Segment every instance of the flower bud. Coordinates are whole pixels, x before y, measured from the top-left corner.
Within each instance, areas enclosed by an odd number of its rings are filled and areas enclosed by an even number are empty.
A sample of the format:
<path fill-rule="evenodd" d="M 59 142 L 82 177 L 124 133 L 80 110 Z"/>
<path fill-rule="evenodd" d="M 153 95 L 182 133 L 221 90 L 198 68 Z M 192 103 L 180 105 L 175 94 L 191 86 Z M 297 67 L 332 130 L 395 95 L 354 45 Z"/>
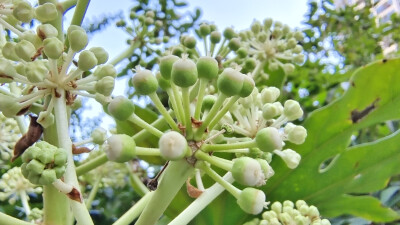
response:
<path fill-rule="evenodd" d="M 159 85 L 161 89 L 166 90 L 170 88 L 171 88 L 171 86 L 170 81 L 165 79 L 165 77 L 164 79 L 159 71 L 158 71 L 156 75 L 156 77 L 158 84 Z"/>
<path fill-rule="evenodd" d="M 244 75 L 237 71 L 231 68 L 226 68 L 218 77 L 217 84 L 219 91 L 229 97 L 232 96 L 239 94 L 243 86 Z"/>
<path fill-rule="evenodd" d="M 218 75 L 219 68 L 218 67 L 218 63 L 214 58 L 207 56 L 203 56 L 198 59 L 196 64 L 199 78 L 203 78 L 206 79 L 211 80 L 217 77 Z"/>
<path fill-rule="evenodd" d="M 5 95 L 4 94 L 0 94 L 0 110 L 2 114 L 6 117 L 10 117 L 9 118 L 14 116 L 23 109 L 21 105 L 14 97 Z"/>
<path fill-rule="evenodd" d="M 223 30 L 223 35 L 227 40 L 231 40 L 232 38 L 236 37 L 236 33 L 233 29 L 228 27 L 229 28 L 225 28 L 224 32 Z"/>
<path fill-rule="evenodd" d="M 15 52 L 19 58 L 27 62 L 28 62 L 32 61 L 32 57 L 36 54 L 36 49 L 34 45 L 30 42 L 26 40 L 21 40 L 23 41 L 18 42 L 15 47 Z"/>
<path fill-rule="evenodd" d="M 297 45 L 293 48 L 292 52 L 296 54 L 298 54 L 302 52 L 303 51 L 303 47 L 301 45 Z"/>
<path fill-rule="evenodd" d="M 43 112 L 40 112 L 38 117 L 37 119 L 37 123 L 38 123 L 44 128 L 46 128 L 53 124 L 54 124 L 55 119 L 53 114 L 51 112 L 45 111 L 41 111 Z"/>
<path fill-rule="evenodd" d="M 104 77 L 109 76 L 115 78 L 117 76 L 117 72 L 113 65 L 111 64 L 107 64 L 105 65 L 101 65 L 96 68 L 93 74 L 98 79 L 100 79 Z"/>
<path fill-rule="evenodd" d="M 132 83 L 136 93 L 140 95 L 148 95 L 152 93 L 157 92 L 156 91 L 158 87 L 158 83 L 157 79 L 152 73 L 150 70 L 137 68 L 137 72 L 136 73 L 132 78 Z"/>
<path fill-rule="evenodd" d="M 292 74 L 294 72 L 295 68 L 295 67 L 294 65 L 290 63 L 287 63 L 283 65 L 283 69 L 286 75 L 287 74 Z"/>
<path fill-rule="evenodd" d="M 264 31 L 265 29 L 266 31 L 270 29 L 272 25 L 273 21 L 271 18 L 266 18 L 263 22 L 264 27 Z"/>
<path fill-rule="evenodd" d="M 107 156 L 110 161 L 117 162 L 121 163 L 126 162 L 134 158 L 135 156 L 136 150 L 136 146 L 135 142 L 133 138 L 125 134 L 116 134 L 118 135 L 113 135 L 109 138 L 107 140 L 107 144 L 105 148 L 105 151 Z"/>
<path fill-rule="evenodd" d="M 245 69 L 249 71 L 252 71 L 254 68 L 255 70 L 255 68 L 257 64 L 255 59 L 253 58 L 247 58 L 244 63 L 244 65 L 243 69 Z"/>
<path fill-rule="evenodd" d="M 303 33 L 301 31 L 297 31 L 294 33 L 294 37 L 295 37 L 297 41 L 302 41 L 303 39 Z"/>
<path fill-rule="evenodd" d="M 266 180 L 273 176 L 275 173 L 273 169 L 266 160 L 260 159 L 256 159 L 260 165 L 263 173 L 264 175 L 264 179 Z"/>
<path fill-rule="evenodd" d="M 149 17 L 146 17 L 144 21 L 144 23 L 146 26 L 150 26 L 150 25 L 154 24 L 154 19 Z"/>
<path fill-rule="evenodd" d="M 107 138 L 107 132 L 104 128 L 98 127 L 92 131 L 91 136 L 92 139 L 94 144 L 102 145 L 106 140 Z"/>
<path fill-rule="evenodd" d="M 128 99 L 123 96 L 118 96 L 111 100 L 111 101 L 108 106 L 108 110 L 109 114 L 118 120 L 122 120 L 121 121 L 128 119 L 134 112 L 135 107 L 133 103 Z"/>
<path fill-rule="evenodd" d="M 280 115 L 281 112 L 278 107 L 274 104 L 270 103 L 266 103 L 262 108 L 262 115 L 264 119 L 269 120 L 279 115 Z"/>
<path fill-rule="evenodd" d="M 203 112 L 205 111 L 209 111 L 212 107 L 214 104 L 216 100 L 216 97 L 213 95 L 205 95 L 203 99 L 201 111 Z"/>
<path fill-rule="evenodd" d="M 245 75 L 242 77 L 244 77 L 242 89 L 240 91 L 238 95 L 243 98 L 247 97 L 252 93 L 255 86 L 255 84 L 254 79 L 249 76 Z"/>
<path fill-rule="evenodd" d="M 275 62 L 270 62 L 268 66 L 268 69 L 271 71 L 275 71 L 279 69 L 279 64 Z"/>
<path fill-rule="evenodd" d="M 114 88 L 115 83 L 115 79 L 113 77 L 107 76 L 105 77 L 103 77 L 103 78 L 96 82 L 95 87 L 96 92 L 97 92 L 105 96 L 110 96 Z"/>
<path fill-rule="evenodd" d="M 19 59 L 19 58 L 16 53 L 15 50 L 16 43 L 14 42 L 6 42 L 6 43 L 2 48 L 2 55 L 7 59 L 14 61 L 18 61 Z M 0 82 L 1 83 L 3 83 L 4 82 Z"/>
<path fill-rule="evenodd" d="M 49 72 L 49 71 L 45 64 L 47 62 L 43 61 L 35 60 L 37 61 L 29 62 L 27 67 L 26 68 L 26 76 L 29 81 L 33 83 L 35 83 L 42 82 L 47 76 Z"/>
<path fill-rule="evenodd" d="M 180 58 L 174 55 L 167 55 L 169 56 L 165 56 L 160 59 L 160 63 L 159 65 L 161 74 L 164 79 L 169 80 L 171 79 L 171 72 L 173 64 Z"/>
<path fill-rule="evenodd" d="M 304 127 L 300 126 L 294 126 L 288 133 L 287 131 L 287 136 L 289 141 L 295 144 L 300 144 L 304 143 L 305 139 L 307 136 L 307 131 Z M 286 133 L 286 128 L 287 124 L 285 127 L 285 131 Z"/>
<path fill-rule="evenodd" d="M 172 51 L 172 55 L 179 56 L 180 56 L 184 53 L 184 49 L 180 46 L 176 46 L 174 47 L 173 47 Z"/>
<path fill-rule="evenodd" d="M 69 41 L 70 46 L 73 51 L 78 52 L 85 48 L 87 46 L 88 42 L 88 38 L 86 32 L 80 27 L 75 25 L 71 25 L 68 29 L 67 34 Z"/>
<path fill-rule="evenodd" d="M 296 47 L 297 43 L 297 40 L 294 38 L 290 38 L 287 42 L 287 47 L 288 49 L 292 49 Z"/>
<path fill-rule="evenodd" d="M 295 169 L 298 165 L 301 159 L 301 156 L 296 152 L 290 149 L 287 149 L 282 151 L 276 150 L 273 152 L 282 158 L 282 159 L 290 169 Z"/>
<path fill-rule="evenodd" d="M 82 71 L 86 71 L 90 70 L 96 66 L 97 64 L 97 59 L 94 53 L 89 50 L 85 50 L 80 53 L 78 63 L 78 68 L 82 70 Z"/>
<path fill-rule="evenodd" d="M 236 52 L 239 58 L 246 58 L 248 55 L 247 49 L 243 47 L 240 47 Z"/>
<path fill-rule="evenodd" d="M 194 49 L 196 46 L 196 39 L 192 36 L 186 36 L 183 41 L 183 45 L 188 48 L 190 49 Z"/>
<path fill-rule="evenodd" d="M 51 21 L 56 19 L 58 15 L 58 12 L 55 4 L 47 2 L 42 5 L 40 5 L 35 9 L 36 19 L 43 23 Z"/>
<path fill-rule="evenodd" d="M 303 111 L 300 106 L 298 102 L 293 100 L 287 100 L 284 104 L 283 114 L 286 116 L 289 121 L 292 121 L 298 119 L 303 116 Z"/>
<path fill-rule="evenodd" d="M 42 48 L 42 40 L 36 33 L 31 30 L 26 30 L 28 31 L 24 31 L 20 37 L 21 40 L 25 40 L 33 44 L 35 48 L 36 49 L 40 48 L 41 46 Z M 35 52 L 37 51 L 35 49 Z"/>
<path fill-rule="evenodd" d="M 97 60 L 97 64 L 99 65 L 100 64 L 105 64 L 103 63 L 107 62 L 109 56 L 107 52 L 106 52 L 104 48 L 100 47 L 93 47 L 89 49 L 92 53 L 94 53 L 95 56 Z"/>
<path fill-rule="evenodd" d="M 176 61 L 172 66 L 171 74 L 172 80 L 177 86 L 185 88 L 189 87 L 195 84 L 197 80 L 198 76 L 197 68 L 195 63 L 192 60 L 185 58 Z"/>
<path fill-rule="evenodd" d="M 266 87 L 268 88 L 264 88 L 261 92 L 261 99 L 263 104 L 267 103 L 271 103 L 275 102 L 278 98 L 280 94 L 280 90 L 278 88 L 274 87 Z"/>
<path fill-rule="evenodd" d="M 271 210 L 272 210 L 277 214 L 279 215 L 282 211 L 282 204 L 279 202 L 274 202 L 271 206 Z"/>
<path fill-rule="evenodd" d="M 247 213 L 255 215 L 260 213 L 263 211 L 266 197 L 264 193 L 260 190 L 252 188 L 245 188 L 240 194 L 237 200 L 237 204 L 239 205 L 241 209 Z"/>
<path fill-rule="evenodd" d="M 53 25 L 49 24 L 41 24 L 36 28 L 36 32 L 38 37 L 43 40 L 47 38 L 56 37 L 58 36 L 58 31 Z"/>
<path fill-rule="evenodd" d="M 58 38 L 54 37 L 49 37 L 51 38 L 47 38 L 43 41 L 44 49 L 43 47 L 44 52 L 49 58 L 54 59 L 58 59 L 62 54 L 64 50 L 64 45 Z"/>
<path fill-rule="evenodd" d="M 188 147 L 186 139 L 179 133 L 175 131 L 170 131 L 165 133 L 164 133 L 159 140 L 159 147 L 161 155 L 164 159 L 169 160 L 177 160 L 181 159 L 186 155 L 188 151 Z"/>
<path fill-rule="evenodd" d="M 277 149 L 280 150 L 282 149 L 283 143 L 282 145 L 282 140 L 278 130 L 276 128 L 272 127 L 267 127 L 258 131 L 256 135 L 255 140 L 259 149 L 265 152 L 270 152 Z"/>
<path fill-rule="evenodd" d="M 230 38 L 230 42 L 229 40 L 228 46 L 231 50 L 236 51 L 240 48 L 241 44 L 240 39 L 238 38 L 232 38 L 231 40 Z"/>
<path fill-rule="evenodd" d="M 251 26 L 251 30 L 254 34 L 258 34 L 261 30 L 261 25 L 259 21 L 254 21 Z"/>
<path fill-rule="evenodd" d="M 13 65 L 9 61 L 4 59 L 0 59 L 0 75 L 3 75 L 1 76 L 0 77 L 0 83 L 9 83 L 13 81 L 13 78 L 16 74 L 17 73 L 16 70 Z"/>
<path fill-rule="evenodd" d="M 210 34 L 211 30 L 209 25 L 204 23 L 200 25 L 199 30 L 200 35 L 203 37 L 208 36 L 206 35 Z"/>
<path fill-rule="evenodd" d="M 212 31 L 210 35 L 210 39 L 211 43 L 216 44 L 220 42 L 221 38 L 221 33 L 218 31 Z"/>
<path fill-rule="evenodd" d="M 26 1 L 20 1 L 14 6 L 13 13 L 12 11 L 14 17 L 18 20 L 24 23 L 28 23 L 33 19 L 34 15 L 34 10 L 30 4 Z"/>
<path fill-rule="evenodd" d="M 231 171 L 233 178 L 239 183 L 243 185 L 250 186 L 261 186 L 261 185 L 265 184 L 265 178 L 260 163 L 256 160 L 252 158 L 248 157 L 241 157 L 234 160 L 233 165 Z"/>

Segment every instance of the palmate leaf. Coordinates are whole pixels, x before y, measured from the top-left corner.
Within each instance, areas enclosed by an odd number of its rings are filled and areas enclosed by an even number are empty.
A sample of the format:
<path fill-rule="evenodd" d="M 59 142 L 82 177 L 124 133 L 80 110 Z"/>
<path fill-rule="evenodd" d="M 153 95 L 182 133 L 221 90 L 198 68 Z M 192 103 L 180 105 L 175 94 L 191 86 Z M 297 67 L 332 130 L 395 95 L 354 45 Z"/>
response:
<path fill-rule="evenodd" d="M 349 89 L 341 98 L 329 105 L 311 114 L 304 124 L 308 132 L 308 138 L 302 146 L 287 146 L 299 152 L 302 156 L 302 160 L 298 168 L 291 170 L 284 165 L 281 160 L 273 160 L 272 166 L 276 173 L 268 182 L 264 190 L 271 201 L 288 199 L 293 200 L 302 199 L 318 207 L 323 215 L 330 217 L 347 214 L 363 217 L 369 220 L 378 221 L 390 221 L 400 218 L 398 214 L 382 205 L 378 200 L 365 194 L 385 188 L 391 176 L 400 173 L 400 131 L 373 143 L 366 143 L 356 146 L 348 147 L 353 132 L 381 122 L 400 118 L 400 59 L 377 61 L 356 71 L 351 80 Z"/>

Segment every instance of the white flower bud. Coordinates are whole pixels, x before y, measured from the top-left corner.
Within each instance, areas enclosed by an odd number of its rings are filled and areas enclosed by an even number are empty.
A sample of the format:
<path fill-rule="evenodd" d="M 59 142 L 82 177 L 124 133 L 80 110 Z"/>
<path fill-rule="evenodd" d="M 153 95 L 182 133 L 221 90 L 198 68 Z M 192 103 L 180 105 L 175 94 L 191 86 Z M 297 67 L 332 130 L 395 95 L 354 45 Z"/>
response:
<path fill-rule="evenodd" d="M 280 214 L 282 211 L 282 204 L 279 202 L 274 202 L 271 206 L 271 208 L 275 213 Z"/>
<path fill-rule="evenodd" d="M 271 103 L 275 102 L 278 98 L 280 94 L 280 90 L 278 88 L 274 87 L 267 87 L 269 88 L 264 88 L 261 92 L 261 99 L 264 105 L 266 103 Z"/>
<path fill-rule="evenodd" d="M 239 183 L 243 185 L 250 186 L 260 186 L 264 184 L 265 184 L 265 177 L 264 172 L 261 167 L 260 163 L 256 160 L 252 158 L 248 157 L 241 157 L 234 160 L 231 171 L 233 178 Z"/>
<path fill-rule="evenodd" d="M 287 100 L 284 104 L 283 114 L 286 116 L 289 121 L 292 121 L 298 119 L 303 116 L 303 111 L 300 106 L 298 102 L 293 100 Z"/>
<path fill-rule="evenodd" d="M 276 150 L 274 150 L 274 153 L 281 157 L 289 168 L 292 169 L 296 168 L 298 165 L 301 159 L 301 156 L 296 152 L 290 149 L 287 149 L 282 151 Z"/>
<path fill-rule="evenodd" d="M 305 139 L 307 136 L 307 131 L 304 127 L 300 126 L 296 126 L 292 128 L 288 134 L 288 140 L 293 143 L 296 144 L 300 144 L 304 143 Z"/>
<path fill-rule="evenodd" d="M 91 138 L 93 139 L 93 143 L 100 145 L 104 143 L 107 138 L 107 132 L 104 128 L 98 127 L 94 129 L 91 134 Z"/>
<path fill-rule="evenodd" d="M 164 133 L 161 137 L 159 141 L 159 146 L 160 152 L 162 157 L 168 160 L 177 160 L 181 159 L 185 156 L 188 151 L 188 147 L 186 139 L 179 133 L 175 131 L 171 131 Z"/>
<path fill-rule="evenodd" d="M 281 111 L 280 107 L 275 104 L 271 103 L 267 103 L 263 106 L 262 111 L 262 115 L 264 119 L 269 120 L 279 115 L 280 115 Z"/>
<path fill-rule="evenodd" d="M 245 188 L 240 194 L 237 200 L 238 205 L 247 213 L 256 215 L 257 214 L 261 213 L 264 208 L 265 204 L 266 195 L 260 190 L 252 188 Z"/>
<path fill-rule="evenodd" d="M 109 139 L 108 137 L 107 144 L 105 150 L 107 156 L 110 161 L 118 162 L 123 163 L 121 162 L 126 162 L 134 158 L 135 156 L 136 145 L 134 139 L 131 137 L 127 135 L 123 134 L 118 134 L 116 135 L 112 135 Z"/>

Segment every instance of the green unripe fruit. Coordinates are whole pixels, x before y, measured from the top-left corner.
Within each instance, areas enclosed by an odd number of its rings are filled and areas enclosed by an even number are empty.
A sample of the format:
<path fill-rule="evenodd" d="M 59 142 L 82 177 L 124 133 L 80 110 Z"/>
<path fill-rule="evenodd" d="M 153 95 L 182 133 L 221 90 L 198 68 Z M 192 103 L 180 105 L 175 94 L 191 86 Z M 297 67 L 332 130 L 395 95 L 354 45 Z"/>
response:
<path fill-rule="evenodd" d="M 229 40 L 235 37 L 236 37 L 236 33 L 233 29 L 228 27 L 229 28 L 226 28 L 223 32 L 223 36 L 227 39 Z"/>
<path fill-rule="evenodd" d="M 244 75 L 237 71 L 231 68 L 226 68 L 219 76 L 217 82 L 217 86 L 220 92 L 224 94 L 229 97 L 232 96 L 239 94 L 243 86 Z"/>
<path fill-rule="evenodd" d="M 137 69 L 137 73 L 132 77 L 132 82 L 134 89 L 135 87 L 135 92 L 141 95 L 148 95 L 152 93 L 157 92 L 156 91 L 158 87 L 158 83 L 157 78 L 153 75 L 151 71 L 146 69 Z"/>
<path fill-rule="evenodd" d="M 232 38 L 231 40 L 230 38 L 230 42 L 229 40 L 228 46 L 231 50 L 236 51 L 240 48 L 241 44 L 240 39 L 238 38 Z"/>
<path fill-rule="evenodd" d="M 100 79 L 104 77 L 109 76 L 115 78 L 117 76 L 117 72 L 113 65 L 109 64 L 105 64 L 107 65 L 101 65 L 96 68 L 93 74 L 93 75 L 97 77 L 97 79 Z"/>
<path fill-rule="evenodd" d="M 185 156 L 188 151 L 188 147 L 186 139 L 179 133 L 175 131 L 171 131 L 164 133 L 161 137 L 159 141 L 159 147 L 161 155 L 164 159 L 169 160 L 177 160 L 181 159 Z"/>
<path fill-rule="evenodd" d="M 34 45 L 30 42 L 26 40 L 21 40 L 23 41 L 18 42 L 15 47 L 15 52 L 19 58 L 23 60 L 28 62 L 32 61 L 32 57 L 35 55 L 36 51 L 36 49 Z"/>
<path fill-rule="evenodd" d="M 110 115 L 117 119 L 122 121 L 128 119 L 134 112 L 135 107 L 133 103 L 128 99 L 123 96 L 118 96 L 111 100 L 111 101 L 108 106 L 108 111 Z"/>
<path fill-rule="evenodd" d="M 54 37 L 49 37 L 51 38 L 46 38 L 43 42 L 44 48 L 43 48 L 45 55 L 52 59 L 58 59 L 62 54 L 64 50 L 64 46 L 63 44 L 58 38 Z"/>
<path fill-rule="evenodd" d="M 196 39 L 192 36 L 186 36 L 183 41 L 183 45 L 188 48 L 190 49 L 194 49 L 196 46 Z"/>
<path fill-rule="evenodd" d="M 255 215 L 260 213 L 263 211 L 266 197 L 264 193 L 260 190 L 252 188 L 245 188 L 240 194 L 237 200 L 237 204 L 239 205 L 241 209 L 247 213 Z"/>
<path fill-rule="evenodd" d="M 71 25 L 68 29 L 67 34 L 69 41 L 70 46 L 73 51 L 78 52 L 85 48 L 87 46 L 88 42 L 88 38 L 86 32 L 80 27 L 75 25 Z"/>
<path fill-rule="evenodd" d="M 239 183 L 243 185 L 250 186 L 260 186 L 264 184 L 265 184 L 265 179 L 261 166 L 258 162 L 258 161 L 252 158 L 248 157 L 241 157 L 234 160 L 231 171 L 233 178 Z"/>
<path fill-rule="evenodd" d="M 239 58 L 243 58 L 247 57 L 247 55 L 248 53 L 246 48 L 242 47 L 240 47 L 236 52 Z"/>
<path fill-rule="evenodd" d="M 211 30 L 209 25 L 208 24 L 204 24 L 204 23 L 200 25 L 199 31 L 201 36 L 204 37 L 208 35 L 209 33 L 210 35 Z"/>
<path fill-rule="evenodd" d="M 28 23 L 33 19 L 34 15 L 34 10 L 31 5 L 28 2 L 24 1 L 20 1 L 22 2 L 18 2 L 14 8 L 12 13 L 15 18 L 20 21 L 24 23 Z"/>
<path fill-rule="evenodd" d="M 115 80 L 113 77 L 108 76 L 104 77 L 95 83 L 95 88 L 96 92 L 97 92 L 105 96 L 110 96 L 114 88 L 115 84 Z"/>
<path fill-rule="evenodd" d="M 185 58 L 177 60 L 172 66 L 171 75 L 172 80 L 177 86 L 185 88 L 189 87 L 195 84 L 197 80 L 198 76 L 197 67 L 195 63 L 192 60 Z"/>
<path fill-rule="evenodd" d="M 218 63 L 214 58 L 207 56 L 203 56 L 198 59 L 196 64 L 199 78 L 203 78 L 206 79 L 211 80 L 217 77 L 218 75 L 219 70 Z"/>
<path fill-rule="evenodd" d="M 163 78 L 160 72 L 157 72 L 156 77 L 158 83 L 161 89 L 166 90 L 170 88 L 171 88 L 171 86 L 170 81 Z"/>
<path fill-rule="evenodd" d="M 14 61 L 18 61 L 19 59 L 19 58 L 16 53 L 15 50 L 16 43 L 12 42 L 6 42 L 6 43 L 2 48 L 2 55 L 7 59 Z M 2 83 L 1 81 L 0 83 Z"/>
<path fill-rule="evenodd" d="M 56 37 L 58 36 L 58 32 L 56 28 L 53 25 L 49 24 L 41 24 L 36 28 L 36 32 L 38 37 L 43 40 L 47 38 Z"/>
<path fill-rule="evenodd" d="M 210 35 L 210 39 L 211 43 L 216 44 L 220 42 L 221 38 L 221 33 L 218 31 L 212 31 Z"/>
<path fill-rule="evenodd" d="M 89 50 L 85 50 L 80 53 L 78 63 L 78 68 L 83 71 L 87 71 L 90 70 L 96 66 L 98 61 L 94 53 Z"/>
<path fill-rule="evenodd" d="M 116 134 L 118 135 L 113 135 L 109 138 L 107 140 L 107 144 L 105 150 L 107 156 L 110 161 L 122 163 L 133 159 L 136 155 L 136 146 L 135 142 L 133 138 L 125 134 Z"/>
<path fill-rule="evenodd" d="M 265 152 L 271 152 L 276 149 L 281 150 L 283 146 L 281 137 L 278 130 L 276 128 L 272 127 L 267 127 L 258 131 L 256 135 L 255 140 L 259 149 Z"/>
<path fill-rule="evenodd" d="M 174 55 L 168 55 L 168 56 L 161 57 L 159 66 L 160 68 L 160 72 L 163 78 L 167 80 L 170 80 L 171 78 L 171 73 L 172 67 L 175 62 L 180 59 L 180 58 Z"/>
<path fill-rule="evenodd" d="M 17 73 L 13 65 L 9 61 L 4 59 L 0 59 L 0 83 L 9 83 L 13 81 L 13 78 Z"/>
<path fill-rule="evenodd" d="M 283 113 L 287 118 L 290 121 L 298 119 L 303 116 L 303 111 L 300 106 L 298 102 L 293 100 L 287 100 L 284 104 L 284 108 Z"/>
<path fill-rule="evenodd" d="M 184 53 L 184 49 L 180 46 L 175 46 L 172 50 L 172 55 L 179 56 L 180 56 Z"/>
<path fill-rule="evenodd" d="M 43 5 L 39 5 L 35 10 L 36 18 L 37 19 L 43 23 L 51 21 L 56 19 L 58 15 L 58 12 L 55 4 L 51 3 L 44 3 Z"/>
<path fill-rule="evenodd" d="M 104 48 L 100 47 L 93 47 L 89 49 L 92 53 L 94 53 L 95 56 L 97 60 L 97 64 L 99 65 L 100 64 L 105 64 L 103 63 L 107 62 L 109 56 L 107 52 L 106 52 Z"/>
<path fill-rule="evenodd" d="M 249 76 L 244 75 L 243 86 L 238 95 L 243 98 L 249 96 L 252 92 L 255 86 L 255 83 L 253 79 Z"/>
<path fill-rule="evenodd" d="M 213 95 L 205 95 L 203 99 L 201 111 L 203 112 L 205 111 L 209 111 L 212 107 L 216 101 L 216 97 Z"/>
<path fill-rule="evenodd" d="M 245 69 L 249 71 L 251 71 L 255 68 L 257 64 L 256 65 L 256 60 L 253 58 L 248 58 L 245 60 L 244 69 Z"/>
<path fill-rule="evenodd" d="M 263 22 L 264 26 L 264 30 L 266 31 L 270 29 L 273 23 L 273 20 L 270 18 L 266 18 Z"/>
<path fill-rule="evenodd" d="M 46 67 L 45 62 L 37 60 L 38 61 L 30 62 L 26 68 L 26 76 L 29 81 L 33 83 L 35 83 L 42 82 L 47 76 L 49 72 L 48 68 Z"/>

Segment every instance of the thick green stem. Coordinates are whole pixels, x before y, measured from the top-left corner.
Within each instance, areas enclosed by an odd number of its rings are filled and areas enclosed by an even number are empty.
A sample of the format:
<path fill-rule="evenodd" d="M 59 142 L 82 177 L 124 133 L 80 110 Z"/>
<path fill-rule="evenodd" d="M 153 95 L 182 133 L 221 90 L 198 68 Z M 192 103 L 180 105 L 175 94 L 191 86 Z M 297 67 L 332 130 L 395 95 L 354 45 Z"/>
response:
<path fill-rule="evenodd" d="M 126 212 L 115 222 L 114 221 L 113 225 L 127 225 L 132 223 L 134 219 L 135 219 L 140 215 L 147 204 L 151 198 L 153 196 L 154 192 L 148 192 L 135 204 Z"/>
<path fill-rule="evenodd" d="M 62 12 L 63 13 L 67 12 L 70 9 L 76 5 L 77 1 L 78 0 L 66 0 L 62 2 L 60 2 L 58 3 L 58 7 Z"/>
<path fill-rule="evenodd" d="M 159 184 L 150 201 L 146 206 L 138 220 L 136 225 L 154 225 L 163 213 L 175 196 L 187 179 L 193 172 L 194 168 L 184 160 L 178 161 L 171 161 L 164 172 L 164 174 Z"/>
<path fill-rule="evenodd" d="M 160 156 L 160 150 L 158 148 L 154 148 L 142 147 L 136 146 L 135 151 L 136 155 L 139 156 Z"/>
<path fill-rule="evenodd" d="M 82 23 L 84 17 L 86 13 L 88 6 L 90 2 L 90 0 L 78 0 L 76 4 L 76 6 L 73 17 L 71 21 L 71 25 L 75 25 L 80 26 Z"/>
<path fill-rule="evenodd" d="M 77 167 L 76 170 L 77 176 L 83 175 L 84 174 L 96 168 L 101 165 L 102 165 L 108 161 L 107 155 L 104 153 L 95 158 Z"/>
<path fill-rule="evenodd" d="M 201 149 L 206 152 L 216 151 L 220 151 L 236 149 L 250 148 L 257 147 L 257 144 L 254 139 L 250 141 L 239 142 L 227 144 L 206 144 L 202 145 Z"/>
<path fill-rule="evenodd" d="M 0 224 L 5 225 L 33 225 L 35 224 L 31 223 L 24 221 L 18 219 L 1 212 L 0 213 Z"/>
<path fill-rule="evenodd" d="M 195 155 L 197 159 L 199 159 L 210 163 L 211 164 L 216 166 L 227 171 L 230 171 L 232 167 L 233 164 L 232 161 L 226 160 L 215 156 L 211 156 L 207 153 L 205 153 L 201 151 L 197 151 Z"/>
<path fill-rule="evenodd" d="M 212 130 L 214 127 L 220 120 L 228 111 L 231 107 L 240 97 L 239 96 L 235 96 L 231 98 L 230 98 L 227 104 L 226 103 L 212 120 L 209 125 L 209 130 Z"/>

